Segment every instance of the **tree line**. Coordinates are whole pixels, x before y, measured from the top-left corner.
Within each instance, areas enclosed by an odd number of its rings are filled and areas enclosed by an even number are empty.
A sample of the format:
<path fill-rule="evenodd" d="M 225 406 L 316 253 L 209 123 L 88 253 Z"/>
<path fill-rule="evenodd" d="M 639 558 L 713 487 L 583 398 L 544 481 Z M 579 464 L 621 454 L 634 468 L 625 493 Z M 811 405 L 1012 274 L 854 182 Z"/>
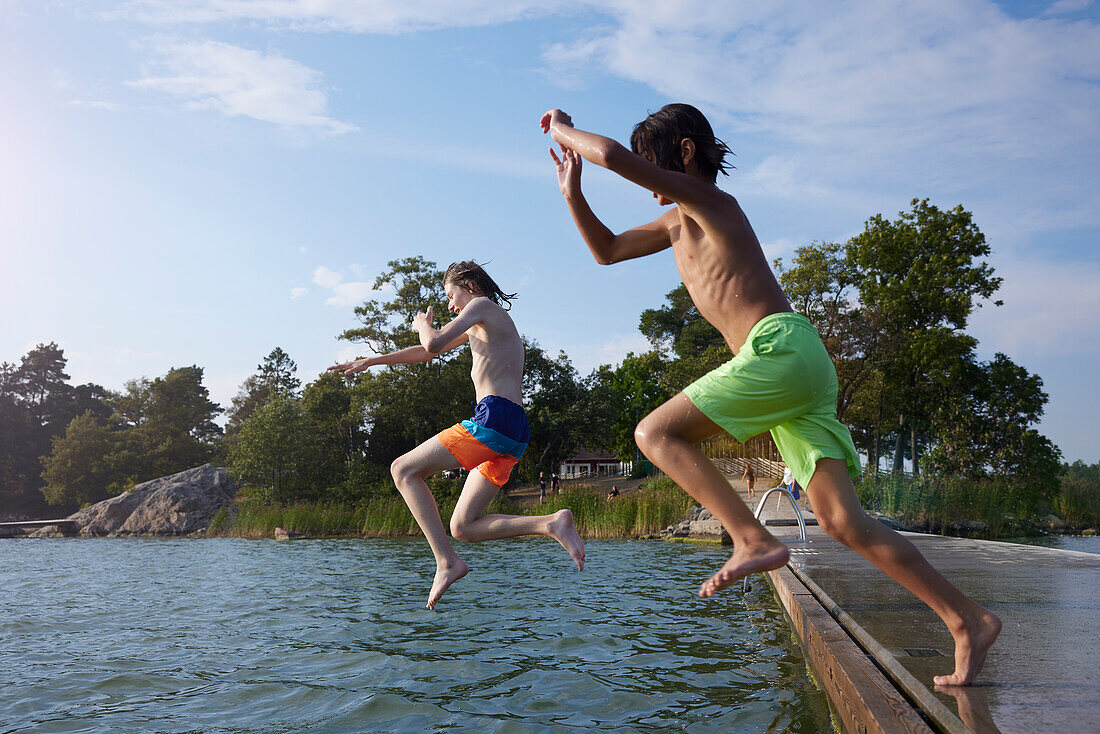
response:
<path fill-rule="evenodd" d="M 470 350 L 461 349 L 423 364 L 393 366 L 348 377 L 327 372 L 303 386 L 292 358 L 276 347 L 243 383 L 225 413 L 224 430 L 214 421 L 224 410 L 209 399 L 200 366 L 175 368 L 159 378 L 131 380 L 119 393 L 94 385 L 69 385 L 63 351 L 53 343 L 34 348 L 18 364 L 0 365 L 0 510 L 44 511 L 46 502 L 66 509 L 119 493 L 136 483 L 208 461 L 226 462 L 255 495 L 274 502 L 323 501 L 355 502 L 379 493 L 393 493 L 387 466 L 397 456 L 473 412 Z M 991 250 L 969 213 L 960 206 L 945 211 L 921 199 L 895 219 L 874 215 L 861 232 L 844 243 L 814 243 L 797 249 L 791 263 L 774 263 L 794 309 L 815 323 L 838 369 L 840 414 L 873 469 L 884 463 L 899 471 L 907 460 L 914 473 L 1011 478 L 1029 502 L 1045 502 L 1058 492 L 1062 454 L 1034 428 L 1048 400 L 1040 379 L 1001 353 L 984 362 L 976 357 L 977 340 L 965 332 L 975 308 L 999 306 L 993 298 L 1001 282 L 985 259 Z M 720 334 L 700 316 L 682 285 L 667 294 L 663 304 L 640 314 L 639 326 L 652 348 L 580 376 L 565 353 L 551 354 L 525 336 L 524 396 L 533 437 L 516 474 L 526 480 L 554 467 L 579 446 L 608 450 L 625 460 L 634 458 L 633 428 L 640 417 L 731 356 Z M 410 319 L 428 303 L 444 303 L 441 269 L 421 256 L 391 261 L 373 284 L 375 295 L 354 310 L 358 324 L 338 336 L 379 354 L 418 343 Z"/>

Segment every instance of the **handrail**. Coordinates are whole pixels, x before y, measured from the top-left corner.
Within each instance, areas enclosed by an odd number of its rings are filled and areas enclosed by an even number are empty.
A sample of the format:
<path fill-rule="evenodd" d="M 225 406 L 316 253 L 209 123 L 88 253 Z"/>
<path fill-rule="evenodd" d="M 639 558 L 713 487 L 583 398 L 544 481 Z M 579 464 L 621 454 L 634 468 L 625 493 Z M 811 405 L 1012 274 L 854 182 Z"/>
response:
<path fill-rule="evenodd" d="M 807 540 L 806 524 L 801 510 L 793 494 L 783 486 L 778 486 L 765 491 L 758 503 L 754 513 L 754 517 L 759 520 L 767 499 L 773 493 L 780 492 L 788 498 L 794 509 L 799 528 L 799 538 L 802 542 Z"/>

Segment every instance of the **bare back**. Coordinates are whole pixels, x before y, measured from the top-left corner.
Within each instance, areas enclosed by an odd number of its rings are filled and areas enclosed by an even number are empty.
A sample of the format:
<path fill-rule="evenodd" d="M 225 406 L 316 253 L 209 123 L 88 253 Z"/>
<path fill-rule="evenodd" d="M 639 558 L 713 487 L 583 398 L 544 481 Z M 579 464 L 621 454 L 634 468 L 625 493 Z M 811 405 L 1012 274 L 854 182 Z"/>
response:
<path fill-rule="evenodd" d="M 522 340 L 510 316 L 503 308 L 483 296 L 470 304 L 476 303 L 478 321 L 466 330 L 473 359 L 471 374 L 478 402 L 489 395 L 499 396 L 522 405 L 522 379 L 524 363 L 524 349 Z"/>
<path fill-rule="evenodd" d="M 754 325 L 768 314 L 791 311 L 790 304 L 768 264 L 758 240 L 748 220 L 735 198 L 715 187 L 713 196 L 708 196 L 705 202 L 695 202 L 689 207 L 681 203 L 660 218 L 667 228 L 680 276 L 700 314 L 722 334 L 731 351 L 737 354 Z"/>

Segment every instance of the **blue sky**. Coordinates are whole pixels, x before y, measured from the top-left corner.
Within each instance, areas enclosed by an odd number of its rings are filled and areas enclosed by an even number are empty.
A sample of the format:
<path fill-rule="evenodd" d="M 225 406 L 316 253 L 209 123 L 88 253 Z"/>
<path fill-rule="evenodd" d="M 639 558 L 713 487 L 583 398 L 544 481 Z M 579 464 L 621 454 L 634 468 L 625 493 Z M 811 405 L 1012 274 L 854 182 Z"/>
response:
<path fill-rule="evenodd" d="M 670 252 L 604 269 L 590 258 L 560 199 L 538 119 L 548 107 L 566 108 L 578 125 L 624 140 L 635 122 L 671 100 L 696 103 L 735 150 L 737 170 L 720 184 L 740 199 L 770 257 L 789 257 L 797 245 L 848 238 L 875 212 L 894 217 L 914 196 L 971 210 L 993 249 L 1004 307 L 981 309 L 971 322 L 985 358 L 1000 350 L 1043 378 L 1051 399 L 1041 428 L 1072 459 L 1096 460 L 1100 295 L 1100 11 L 1088 0 L 999 4 L 984 1 L 808 3 L 414 0 L 253 0 L 0 1 L 0 360 L 15 361 L 38 342 L 57 341 L 66 351 L 71 377 L 119 390 L 126 380 L 194 363 L 205 368 L 211 395 L 224 405 L 274 345 L 297 360 L 303 380 L 361 349 L 336 340 L 388 259 L 421 254 L 443 265 L 457 259 L 478 258 L 505 289 L 520 291 L 513 313 L 521 331 L 551 350 L 564 349 L 582 372 L 648 346 L 637 330 L 638 315 L 679 283 Z M 623 230 L 660 214 L 649 193 L 588 166 L 584 186 L 592 205 L 610 227 Z"/>

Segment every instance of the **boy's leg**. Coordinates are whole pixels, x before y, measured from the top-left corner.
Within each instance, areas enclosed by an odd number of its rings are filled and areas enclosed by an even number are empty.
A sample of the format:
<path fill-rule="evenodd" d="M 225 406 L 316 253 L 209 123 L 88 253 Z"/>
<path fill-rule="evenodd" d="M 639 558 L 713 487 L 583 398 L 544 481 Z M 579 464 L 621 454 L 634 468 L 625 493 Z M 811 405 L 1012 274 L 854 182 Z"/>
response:
<path fill-rule="evenodd" d="M 997 617 L 967 597 L 931 566 L 914 545 L 902 536 L 866 514 L 859 504 L 844 461 L 836 459 L 821 459 L 806 491 L 819 526 L 832 537 L 857 552 L 927 604 L 946 624 L 955 641 L 955 670 L 951 675 L 934 677 L 936 685 L 967 685 L 974 679 L 983 664 L 987 651 L 1000 632 L 1001 622 Z"/>
<path fill-rule="evenodd" d="M 571 510 L 565 509 L 548 516 L 516 516 L 500 514 L 482 515 L 500 488 L 475 469 L 469 475 L 452 516 L 450 526 L 452 535 L 455 539 L 470 542 L 530 535 L 538 535 L 555 539 L 567 550 L 579 570 L 583 570 L 585 555 L 584 544 L 576 530 Z"/>
<path fill-rule="evenodd" d="M 790 556 L 787 547 L 764 529 L 724 476 L 694 444 L 723 430 L 708 418 L 681 392 L 649 414 L 640 422 L 635 431 L 635 438 L 642 452 L 680 486 L 712 513 L 729 532 L 735 548 L 733 556 L 718 572 L 701 586 L 700 595 L 707 597 L 736 580 L 754 572 L 770 570 L 783 566 Z"/>
<path fill-rule="evenodd" d="M 394 461 L 391 466 L 391 474 L 398 489 L 428 541 L 436 560 L 437 570 L 427 605 L 428 610 L 433 608 L 442 591 L 435 593 L 440 584 L 444 590 L 467 573 L 469 569 L 451 546 L 434 498 L 424 480 L 429 476 L 443 470 L 460 467 L 459 461 L 434 436 Z"/>

